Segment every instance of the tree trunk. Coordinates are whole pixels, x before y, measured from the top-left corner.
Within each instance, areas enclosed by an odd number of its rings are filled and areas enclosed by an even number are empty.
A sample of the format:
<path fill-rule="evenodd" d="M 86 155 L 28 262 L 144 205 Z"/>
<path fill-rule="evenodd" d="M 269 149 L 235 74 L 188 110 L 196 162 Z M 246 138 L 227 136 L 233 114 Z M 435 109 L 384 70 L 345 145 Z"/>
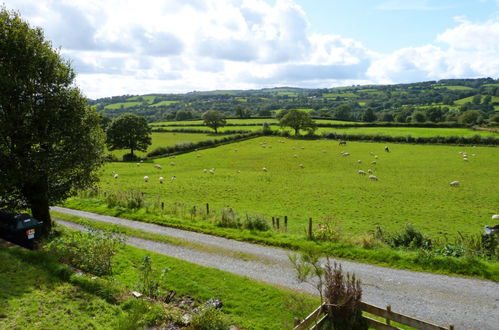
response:
<path fill-rule="evenodd" d="M 131 158 L 133 161 L 134 157 L 134 153 L 133 155 L 134 150 L 135 149 L 131 148 Z"/>
<path fill-rule="evenodd" d="M 299 134 L 299 128 L 295 129 L 295 136 L 298 136 Z"/>
<path fill-rule="evenodd" d="M 45 237 L 49 234 L 52 227 L 52 221 L 49 210 L 48 189 L 48 183 L 46 177 L 42 177 L 35 182 L 24 185 L 24 192 L 23 192 L 27 199 L 32 212 L 33 217 L 40 221 L 43 221 L 42 228 L 42 237 Z"/>

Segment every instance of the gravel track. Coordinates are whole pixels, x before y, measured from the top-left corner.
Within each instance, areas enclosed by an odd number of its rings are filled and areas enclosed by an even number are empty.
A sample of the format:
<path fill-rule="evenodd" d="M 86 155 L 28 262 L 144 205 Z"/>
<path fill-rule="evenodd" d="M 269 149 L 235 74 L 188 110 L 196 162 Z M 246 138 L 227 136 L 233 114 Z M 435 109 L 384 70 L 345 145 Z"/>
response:
<path fill-rule="evenodd" d="M 363 301 L 381 307 L 392 304 L 392 311 L 398 312 L 443 326 L 454 324 L 456 329 L 499 329 L 499 283 L 488 281 L 400 270 L 340 260 L 344 271 L 355 273 L 362 281 Z M 297 283 L 294 271 L 288 259 L 290 251 L 282 249 L 231 240 L 214 236 L 152 224 L 52 206 L 51 210 L 103 222 L 112 223 L 195 243 L 199 246 L 207 246 L 206 252 L 202 248 L 194 248 L 168 244 L 132 237 L 127 237 L 127 244 L 206 266 L 241 275 L 274 285 L 317 294 L 314 288 L 307 284 Z M 252 258 L 245 260 L 219 252 L 211 247 L 221 248 L 252 255 Z M 76 229 L 83 229 L 83 227 L 67 221 L 56 220 L 60 223 Z"/>

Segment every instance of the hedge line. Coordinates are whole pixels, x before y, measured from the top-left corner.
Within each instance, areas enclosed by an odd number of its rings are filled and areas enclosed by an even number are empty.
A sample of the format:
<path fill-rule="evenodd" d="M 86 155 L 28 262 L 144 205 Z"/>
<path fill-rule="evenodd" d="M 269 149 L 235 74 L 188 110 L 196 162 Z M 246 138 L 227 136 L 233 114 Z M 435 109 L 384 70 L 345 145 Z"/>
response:
<path fill-rule="evenodd" d="M 167 130 L 160 128 L 156 129 L 153 129 L 150 131 L 155 132 L 160 132 L 167 133 L 171 132 L 182 133 L 198 133 L 211 134 L 215 134 L 215 133 L 211 130 L 207 130 L 191 129 L 187 128 L 185 129 L 181 128 L 177 129 L 169 129 Z M 219 132 L 215 135 L 222 135 L 239 134 L 243 134 L 251 132 L 250 130 L 224 130 L 226 131 Z"/>
<path fill-rule="evenodd" d="M 173 146 L 159 147 L 147 154 L 148 158 L 159 157 L 163 157 L 168 156 L 173 154 L 177 154 L 189 152 L 201 149 L 204 149 L 214 147 L 221 145 L 245 140 L 257 137 L 264 134 L 260 131 L 255 132 L 227 136 L 220 139 L 212 140 L 206 140 L 193 143 L 192 142 L 177 144 Z"/>

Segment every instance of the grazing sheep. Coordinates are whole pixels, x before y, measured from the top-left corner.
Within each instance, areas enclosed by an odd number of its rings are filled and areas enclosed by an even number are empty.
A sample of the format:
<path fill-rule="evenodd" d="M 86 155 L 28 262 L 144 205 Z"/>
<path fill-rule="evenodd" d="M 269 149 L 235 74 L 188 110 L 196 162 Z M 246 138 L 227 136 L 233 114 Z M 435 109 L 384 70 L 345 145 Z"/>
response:
<path fill-rule="evenodd" d="M 172 180 L 176 180 L 176 176 L 172 176 L 171 180 L 174 181 Z"/>
<path fill-rule="evenodd" d="M 174 162 L 170 162 L 170 166 L 175 166 L 176 164 Z"/>
<path fill-rule="evenodd" d="M 378 178 L 376 176 L 372 175 L 371 174 L 368 178 L 371 180 L 376 181 L 378 181 Z"/>
<path fill-rule="evenodd" d="M 299 164 L 299 167 L 304 168 L 304 165 L 303 164 Z"/>
<path fill-rule="evenodd" d="M 460 185 L 460 182 L 458 181 L 452 181 L 451 183 L 450 181 L 450 186 L 452 186 L 456 187 Z"/>
<path fill-rule="evenodd" d="M 147 182 L 148 182 L 149 178 L 148 176 L 144 176 L 144 181 Z"/>
<path fill-rule="evenodd" d="M 499 225 L 493 226 L 489 226 L 485 225 L 484 228 L 484 232 L 486 235 L 490 235 L 499 234 Z"/>
<path fill-rule="evenodd" d="M 468 160 L 468 158 L 462 158 L 464 159 L 462 160 L 467 162 Z"/>
<path fill-rule="evenodd" d="M 209 173 L 213 175 L 215 172 L 215 168 L 213 168 L 209 170 Z"/>
<path fill-rule="evenodd" d="M 376 161 L 372 161 L 371 164 L 376 165 Z"/>
<path fill-rule="evenodd" d="M 269 171 L 266 169 L 268 168 L 263 167 L 262 170 L 265 172 Z"/>
<path fill-rule="evenodd" d="M 345 157 L 350 155 L 350 153 L 346 152 L 341 152 L 341 155 Z"/>
<path fill-rule="evenodd" d="M 154 167 L 158 169 L 162 169 L 161 165 L 157 164 L 155 164 Z"/>
<path fill-rule="evenodd" d="M 241 171 L 239 170 L 237 170 L 237 173 L 241 173 Z"/>
<path fill-rule="evenodd" d="M 116 174 L 114 175 L 114 179 L 116 179 L 120 176 L 117 174 Z"/>
<path fill-rule="evenodd" d="M 339 145 L 346 145 L 346 141 L 342 140 L 340 140 L 339 143 Z"/>
<path fill-rule="evenodd" d="M 294 154 L 293 157 L 296 158 L 299 156 L 296 154 Z"/>
<path fill-rule="evenodd" d="M 496 215 L 492 215 L 491 219 L 494 220 L 499 220 L 499 214 L 494 214 Z"/>
<path fill-rule="evenodd" d="M 357 160 L 357 161 L 360 165 L 362 162 L 362 160 Z"/>
<path fill-rule="evenodd" d="M 366 175 L 366 172 L 362 170 L 360 170 L 359 169 L 358 174 L 362 175 Z"/>
<path fill-rule="evenodd" d="M 206 172 L 209 170 L 205 169 L 203 171 L 204 173 L 208 173 Z"/>
<path fill-rule="evenodd" d="M 390 152 L 389 147 L 387 146 L 384 147 L 385 152 Z"/>
<path fill-rule="evenodd" d="M 374 172 L 370 169 L 368 169 L 368 173 L 372 174 Z"/>
<path fill-rule="evenodd" d="M 164 178 L 163 177 L 159 177 L 159 181 L 161 185 L 164 181 Z"/>
<path fill-rule="evenodd" d="M 140 163 L 136 163 L 136 166 L 140 166 Z"/>
<path fill-rule="evenodd" d="M 113 170 L 112 173 L 113 174 L 117 173 Z"/>
<path fill-rule="evenodd" d="M 373 157 L 376 159 L 378 159 L 378 156 L 376 155 Z"/>
<path fill-rule="evenodd" d="M 374 152 L 370 152 L 370 153 L 373 157 L 375 155 Z"/>

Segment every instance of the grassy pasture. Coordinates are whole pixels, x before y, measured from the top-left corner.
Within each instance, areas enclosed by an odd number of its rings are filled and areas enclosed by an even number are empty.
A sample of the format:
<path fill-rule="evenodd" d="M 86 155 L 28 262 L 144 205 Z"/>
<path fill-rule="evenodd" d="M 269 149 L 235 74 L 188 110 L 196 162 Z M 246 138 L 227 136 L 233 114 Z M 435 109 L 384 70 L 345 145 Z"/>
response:
<path fill-rule="evenodd" d="M 153 103 L 156 96 L 150 95 L 146 95 L 142 96 L 134 96 L 127 99 L 127 101 L 137 101 L 141 98 L 146 101 L 146 102 L 150 104 Z"/>
<path fill-rule="evenodd" d="M 475 135 L 499 137 L 498 133 L 487 131 L 476 131 L 465 128 L 431 128 L 409 127 L 358 127 L 338 128 L 320 127 L 316 132 L 317 134 L 324 133 L 335 132 L 345 134 L 356 135 L 363 134 L 376 135 L 399 136 L 427 137 L 440 136 L 462 136 L 469 137 Z"/>
<path fill-rule="evenodd" d="M 213 135 L 201 133 L 189 133 L 167 132 L 153 132 L 151 136 L 152 138 L 152 143 L 149 147 L 146 152 L 135 151 L 134 154 L 140 157 L 145 157 L 147 153 L 159 147 L 173 146 L 174 145 L 189 142 L 197 142 L 207 140 L 215 140 L 221 138 Z M 116 150 L 109 153 L 121 159 L 123 155 L 131 151 L 128 149 L 124 149 L 122 150 Z"/>
<path fill-rule="evenodd" d="M 123 105 L 123 108 L 127 108 L 137 106 L 142 104 L 142 102 L 119 102 L 121 103 L 116 103 L 110 104 L 105 106 L 105 109 L 120 109 Z"/>
<path fill-rule="evenodd" d="M 260 125 L 266 122 L 273 124 L 277 124 L 280 122 L 274 118 L 249 118 L 247 119 L 227 119 L 228 124 L 236 125 L 240 124 L 253 125 Z M 200 125 L 204 124 L 202 120 L 194 120 L 192 121 L 176 121 L 158 122 L 150 123 L 150 126 L 171 125 L 181 125 L 183 126 Z M 350 122 L 333 120 L 325 119 L 317 119 L 315 123 L 333 124 L 337 125 L 356 124 L 363 124 L 360 122 Z M 310 111 L 313 109 L 300 109 L 299 110 Z"/>
<path fill-rule="evenodd" d="M 379 225 L 390 231 L 398 230 L 408 221 L 422 231 L 434 235 L 444 232 L 454 235 L 459 231 L 466 233 L 480 232 L 485 224 L 489 224 L 491 214 L 496 214 L 499 203 L 498 169 L 499 149 L 485 147 L 439 146 L 392 144 L 390 153 L 384 152 L 384 143 L 358 143 L 350 142 L 345 146 L 338 146 L 338 142 L 325 140 L 308 141 L 269 137 L 263 137 L 238 143 L 178 156 L 173 161 L 176 166 L 170 166 L 172 159 L 156 159 L 155 163 L 163 165 L 163 170 L 155 169 L 152 164 L 144 164 L 139 167 L 125 163 L 110 163 L 106 165 L 101 178 L 101 188 L 111 191 L 136 190 L 144 192 L 147 197 L 163 199 L 167 202 L 179 202 L 190 206 L 208 203 L 214 211 L 229 206 L 241 213 L 258 214 L 269 216 L 289 216 L 289 232 L 294 233 L 303 233 L 309 217 L 315 218 L 316 223 L 325 217 L 334 217 L 344 232 L 355 235 L 367 232 Z M 380 181 L 371 181 L 357 172 L 361 170 L 372 169 Z M 176 180 L 159 184 L 158 176 L 169 178 L 176 175 Z M 468 152 L 469 162 L 463 161 L 459 151 Z M 450 187 L 449 183 L 455 180 L 462 182 L 460 187 Z M 214 176 L 202 171 L 206 169 L 216 168 Z M 371 164 L 374 159 L 370 152 L 378 154 L 377 164 Z M 340 151 L 348 151 L 352 156 L 346 157 L 340 156 Z M 120 174 L 119 180 L 113 179 L 113 170 Z M 152 179 L 146 184 L 141 178 L 146 175 Z M 265 143 L 273 148 L 263 148 L 259 143 Z"/>
<path fill-rule="evenodd" d="M 334 98 L 338 97 L 343 98 L 356 98 L 360 97 L 356 94 L 352 92 L 346 92 L 342 93 L 325 93 L 324 92 L 323 97 L 328 98 Z"/>
<path fill-rule="evenodd" d="M 161 101 L 157 103 L 151 105 L 149 105 L 153 107 L 166 106 L 176 103 L 180 102 L 179 101 L 171 100 L 163 100 L 165 101 Z"/>

